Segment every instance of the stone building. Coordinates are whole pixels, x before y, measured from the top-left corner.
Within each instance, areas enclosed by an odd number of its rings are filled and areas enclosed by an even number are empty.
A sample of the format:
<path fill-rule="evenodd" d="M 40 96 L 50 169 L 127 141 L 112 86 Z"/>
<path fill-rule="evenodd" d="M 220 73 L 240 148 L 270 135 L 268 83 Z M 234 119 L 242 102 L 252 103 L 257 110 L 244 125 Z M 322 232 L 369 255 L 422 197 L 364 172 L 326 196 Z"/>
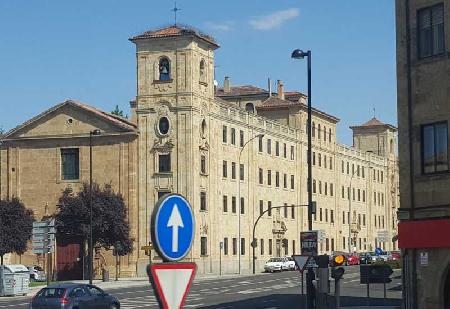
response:
<path fill-rule="evenodd" d="M 401 204 L 398 212 L 399 224 L 399 246 L 403 249 L 404 263 L 404 300 L 405 308 L 450 308 L 450 189 L 448 145 L 448 126 L 450 118 L 450 64 L 448 47 L 450 43 L 450 0 L 414 0 L 404 1 L 396 0 L 398 102 L 399 141 Z"/>
<path fill-rule="evenodd" d="M 251 243 L 253 224 L 263 214 L 255 229 L 257 272 L 270 257 L 299 253 L 300 232 L 307 230 L 307 174 L 306 97 L 303 93 L 285 91 L 282 81 L 277 81 L 277 91 L 250 86 L 231 86 L 231 78 L 226 78 L 222 87 L 217 87 L 214 80 L 214 52 L 219 46 L 213 38 L 193 29 L 174 26 L 144 33 L 130 39 L 136 46 L 137 76 L 137 96 L 131 103 L 131 122 L 74 102 L 66 102 L 48 111 L 7 134 L 1 151 L 1 197 L 18 196 L 39 215 L 54 211 L 57 197 L 66 185 L 79 186 L 89 172 L 86 159 L 88 134 L 94 127 L 106 132 L 97 138 L 94 153 L 94 177 L 99 183 L 112 181 L 114 189 L 126 197 L 135 245 L 133 254 L 121 260 L 121 275 L 144 275 L 148 258 L 140 248 L 150 242 L 150 216 L 159 197 L 169 192 L 183 194 L 192 205 L 196 222 L 194 245 L 185 260 L 196 261 L 199 273 L 231 273 L 251 271 L 252 253 Z M 389 250 L 397 249 L 393 236 L 397 235 L 396 211 L 398 207 L 398 170 L 396 152 L 396 128 L 374 118 L 361 125 L 352 127 L 354 148 L 336 142 L 337 117 L 314 108 L 313 113 L 313 195 L 318 207 L 312 226 L 321 232 L 320 254 L 336 251 L 373 251 L 377 246 Z M 61 148 L 79 148 L 79 181 L 61 181 Z M 107 258 L 108 267 L 115 264 Z M 154 263 L 161 260 L 153 256 Z"/>

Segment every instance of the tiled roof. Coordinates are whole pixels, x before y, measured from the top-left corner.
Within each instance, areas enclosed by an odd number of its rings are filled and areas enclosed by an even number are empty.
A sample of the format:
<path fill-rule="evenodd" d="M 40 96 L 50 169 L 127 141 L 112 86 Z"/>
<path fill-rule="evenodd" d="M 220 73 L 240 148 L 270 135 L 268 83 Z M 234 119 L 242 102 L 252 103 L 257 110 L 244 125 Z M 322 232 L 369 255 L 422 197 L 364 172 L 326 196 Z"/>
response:
<path fill-rule="evenodd" d="M 108 113 L 100 110 L 88 105 L 72 100 L 68 100 L 56 105 L 32 118 L 20 125 L 14 128 L 5 134 L 2 138 L 6 139 L 15 133 L 36 121 L 57 110 L 65 106 L 71 106 L 82 109 L 89 112 L 93 113 L 107 121 L 114 124 L 119 127 L 127 131 L 132 131 L 137 132 L 137 125 L 119 116 Z"/>
<path fill-rule="evenodd" d="M 203 33 L 191 27 L 178 25 L 175 25 L 155 30 L 150 30 L 143 33 L 130 38 L 129 40 L 132 41 L 143 39 L 154 38 L 173 37 L 187 35 L 193 35 L 215 46 L 215 47 L 219 47 L 215 40 L 210 36 Z"/>
<path fill-rule="evenodd" d="M 216 92 L 216 96 L 220 97 L 223 96 L 232 96 L 247 95 L 264 94 L 268 94 L 267 90 L 250 85 L 243 85 L 245 86 L 240 86 L 230 87 L 230 92 L 224 92 L 224 88 L 217 88 Z"/>
<path fill-rule="evenodd" d="M 361 127 L 369 126 L 373 126 L 386 125 L 374 117 L 368 121 L 360 126 L 363 126 Z"/>
<path fill-rule="evenodd" d="M 294 106 L 299 105 L 299 104 L 300 103 L 287 100 L 283 100 L 277 97 L 274 96 L 270 97 L 262 103 L 263 104 L 257 107 L 259 109 L 269 108 L 286 107 Z"/>

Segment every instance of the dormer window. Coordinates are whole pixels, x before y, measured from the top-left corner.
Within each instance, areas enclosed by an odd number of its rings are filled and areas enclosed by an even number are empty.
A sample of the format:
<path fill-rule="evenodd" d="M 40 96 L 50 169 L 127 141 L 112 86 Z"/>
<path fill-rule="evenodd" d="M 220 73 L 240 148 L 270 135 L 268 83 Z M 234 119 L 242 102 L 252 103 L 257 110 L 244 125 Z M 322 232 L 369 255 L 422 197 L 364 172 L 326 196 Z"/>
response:
<path fill-rule="evenodd" d="M 200 62 L 199 71 L 199 78 L 200 82 L 201 82 L 205 83 L 206 81 L 205 63 L 205 62 L 203 58 Z"/>
<path fill-rule="evenodd" d="M 249 113 L 254 113 L 255 110 L 254 107 L 253 103 L 250 102 L 245 105 L 245 110 Z"/>
<path fill-rule="evenodd" d="M 170 64 L 169 59 L 164 57 L 165 58 L 161 58 L 159 62 L 159 80 L 163 81 L 167 81 L 171 79 L 170 74 Z"/>

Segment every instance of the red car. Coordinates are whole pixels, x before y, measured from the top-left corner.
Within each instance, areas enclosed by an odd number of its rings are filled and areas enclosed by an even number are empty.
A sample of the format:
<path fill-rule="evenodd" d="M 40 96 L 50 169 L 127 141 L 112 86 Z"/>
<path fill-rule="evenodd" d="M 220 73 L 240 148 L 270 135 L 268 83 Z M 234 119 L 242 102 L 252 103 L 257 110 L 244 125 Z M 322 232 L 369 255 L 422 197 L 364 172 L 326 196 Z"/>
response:
<path fill-rule="evenodd" d="M 346 256 L 346 265 L 350 265 L 348 266 L 355 265 L 359 265 L 360 263 L 360 259 L 358 255 L 350 255 Z"/>
<path fill-rule="evenodd" d="M 397 261 L 397 260 L 401 260 L 401 256 L 400 252 L 393 252 L 391 253 L 392 259 L 392 260 Z"/>

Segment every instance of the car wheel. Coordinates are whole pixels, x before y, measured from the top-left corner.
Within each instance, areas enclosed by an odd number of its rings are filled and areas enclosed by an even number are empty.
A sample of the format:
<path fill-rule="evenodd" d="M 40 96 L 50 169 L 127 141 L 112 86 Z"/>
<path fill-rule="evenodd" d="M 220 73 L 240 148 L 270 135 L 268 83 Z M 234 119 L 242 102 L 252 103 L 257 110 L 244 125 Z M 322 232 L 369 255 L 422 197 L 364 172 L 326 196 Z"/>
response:
<path fill-rule="evenodd" d="M 120 307 L 118 304 L 114 303 L 110 305 L 110 309 L 119 309 Z"/>

